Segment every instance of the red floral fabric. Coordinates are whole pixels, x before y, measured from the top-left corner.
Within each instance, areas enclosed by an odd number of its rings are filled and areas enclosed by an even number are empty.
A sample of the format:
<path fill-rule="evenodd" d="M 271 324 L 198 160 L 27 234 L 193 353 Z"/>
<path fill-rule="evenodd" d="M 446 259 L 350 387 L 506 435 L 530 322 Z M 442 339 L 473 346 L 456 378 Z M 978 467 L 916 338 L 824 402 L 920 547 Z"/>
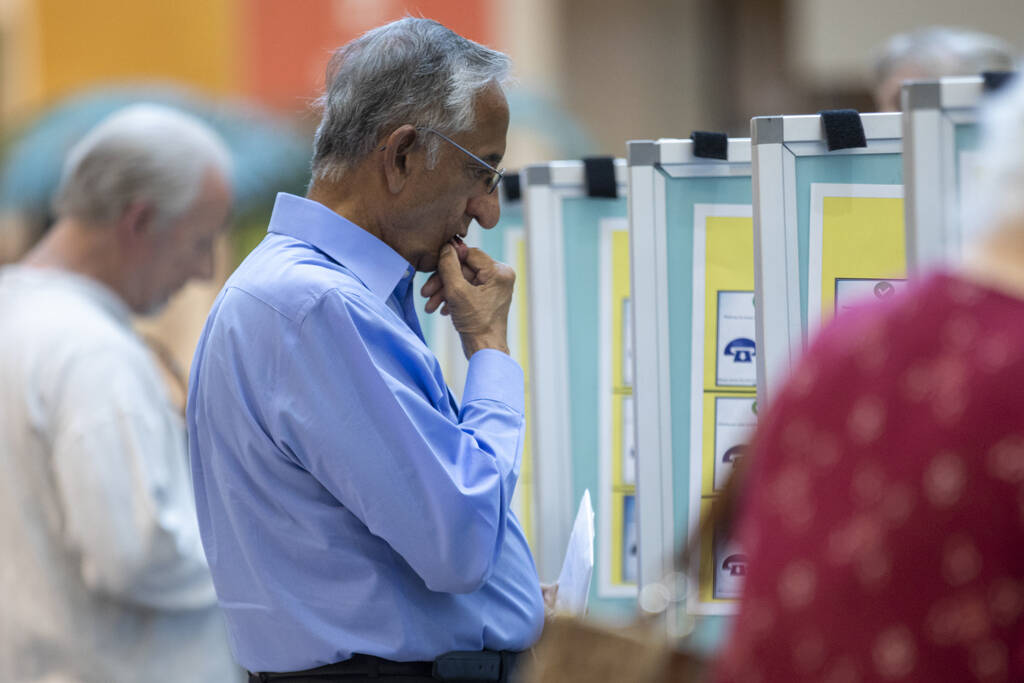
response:
<path fill-rule="evenodd" d="M 821 332 L 763 418 L 755 442 L 737 535 L 750 560 L 743 598 L 734 631 L 718 659 L 714 679 L 718 683 L 800 682 L 857 683 L 876 681 L 1024 681 L 1024 302 L 948 274 L 931 276 L 885 304 L 846 312 Z"/>

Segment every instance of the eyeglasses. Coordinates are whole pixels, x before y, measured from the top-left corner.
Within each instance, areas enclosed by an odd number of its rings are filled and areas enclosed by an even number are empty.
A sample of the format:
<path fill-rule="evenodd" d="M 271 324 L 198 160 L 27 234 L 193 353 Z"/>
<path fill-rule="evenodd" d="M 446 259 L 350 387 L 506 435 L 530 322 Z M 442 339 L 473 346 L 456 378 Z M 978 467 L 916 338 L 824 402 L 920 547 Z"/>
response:
<path fill-rule="evenodd" d="M 440 137 L 471 158 L 484 168 L 490 172 L 486 182 L 487 194 L 493 193 L 503 178 L 505 168 L 497 169 L 486 162 L 448 137 L 433 128 L 427 127 L 421 127 L 416 130 L 432 133 Z"/>

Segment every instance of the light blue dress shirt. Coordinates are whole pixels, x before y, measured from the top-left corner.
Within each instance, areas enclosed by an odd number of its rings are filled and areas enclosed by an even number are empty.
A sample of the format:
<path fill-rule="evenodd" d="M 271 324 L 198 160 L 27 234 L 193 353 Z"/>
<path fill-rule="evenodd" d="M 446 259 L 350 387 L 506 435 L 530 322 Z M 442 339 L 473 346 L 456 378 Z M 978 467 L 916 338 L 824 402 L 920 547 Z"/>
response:
<path fill-rule="evenodd" d="M 526 649 L 540 634 L 544 610 L 536 569 L 519 522 L 509 508 L 518 474 L 524 429 L 524 385 L 521 368 L 506 353 L 480 350 L 470 360 L 461 409 L 450 395 L 437 360 L 424 343 L 413 305 L 413 268 L 382 241 L 318 203 L 291 195 L 279 194 L 265 239 L 231 276 L 215 302 L 200 339 L 191 372 L 188 405 L 189 444 L 200 530 L 237 661 L 251 671 L 294 671 L 340 661 L 358 652 L 402 661 L 429 660 L 451 650 Z"/>

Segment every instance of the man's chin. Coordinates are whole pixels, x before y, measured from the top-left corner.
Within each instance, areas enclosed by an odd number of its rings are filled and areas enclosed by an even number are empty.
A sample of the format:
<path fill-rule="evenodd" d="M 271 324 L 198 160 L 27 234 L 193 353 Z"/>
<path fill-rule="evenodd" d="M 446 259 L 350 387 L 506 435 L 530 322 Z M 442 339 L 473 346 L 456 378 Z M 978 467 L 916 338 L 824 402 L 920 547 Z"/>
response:
<path fill-rule="evenodd" d="M 437 253 L 424 255 L 422 259 L 414 266 L 416 272 L 432 273 L 436 271 L 438 267 L 440 259 L 440 252 Z"/>

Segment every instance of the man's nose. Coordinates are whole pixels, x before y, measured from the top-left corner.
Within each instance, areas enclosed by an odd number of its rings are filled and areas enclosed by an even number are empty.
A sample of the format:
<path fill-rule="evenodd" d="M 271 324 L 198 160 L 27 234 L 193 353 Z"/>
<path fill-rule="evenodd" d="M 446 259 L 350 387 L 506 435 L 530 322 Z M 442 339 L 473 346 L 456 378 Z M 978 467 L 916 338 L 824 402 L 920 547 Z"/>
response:
<path fill-rule="evenodd" d="M 481 227 L 487 229 L 493 228 L 497 223 L 500 217 L 500 213 L 499 190 L 495 187 L 495 191 L 488 194 L 484 194 L 471 198 L 467 206 L 467 213 L 476 220 Z"/>

